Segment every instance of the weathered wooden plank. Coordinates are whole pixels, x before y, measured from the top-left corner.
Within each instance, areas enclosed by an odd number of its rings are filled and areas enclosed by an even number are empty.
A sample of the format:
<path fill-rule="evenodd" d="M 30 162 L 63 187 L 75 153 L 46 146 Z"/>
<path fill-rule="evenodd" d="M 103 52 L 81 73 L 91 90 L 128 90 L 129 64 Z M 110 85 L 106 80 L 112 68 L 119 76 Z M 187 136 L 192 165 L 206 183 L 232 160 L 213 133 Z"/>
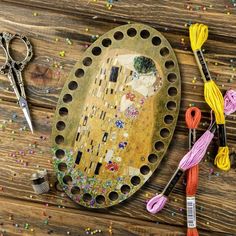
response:
<path fill-rule="evenodd" d="M 12 198 L 34 202 L 47 203 L 54 206 L 63 206 L 71 208 L 77 208 L 83 211 L 86 209 L 76 205 L 66 197 L 64 193 L 58 191 L 53 187 L 56 180 L 50 161 L 51 159 L 51 154 L 49 137 L 50 133 L 51 120 L 53 113 L 49 110 L 38 109 L 37 107 L 33 107 L 33 118 L 38 131 L 32 136 L 29 131 L 20 131 L 19 128 L 23 127 L 25 122 L 20 110 L 17 106 L 10 103 L 1 103 L 0 107 L 1 113 L 1 117 L 0 124 L 4 127 L 0 131 L 0 149 L 1 153 L 0 160 L 1 161 L 0 170 L 1 175 L 0 182 L 1 189 L 0 196 Z M 123 203 L 111 208 L 91 212 L 102 212 L 111 215 L 119 215 L 139 219 L 176 225 L 185 226 L 185 210 L 184 187 L 181 181 L 177 186 L 170 197 L 170 201 L 164 210 L 158 214 L 154 215 L 149 214 L 145 208 L 145 201 L 156 193 L 162 190 L 173 172 L 182 156 L 186 153 L 187 137 L 180 132 L 176 132 L 172 143 L 166 155 L 166 159 L 161 163 L 160 167 L 147 183 L 132 197 Z M 209 161 L 201 163 L 201 170 L 198 200 L 198 224 L 201 229 L 210 230 L 220 232 L 236 233 L 234 225 L 236 220 L 236 214 L 234 206 L 236 194 L 234 185 L 234 181 L 236 173 L 234 169 L 226 173 L 218 171 Z M 41 195 L 35 195 L 31 187 L 29 179 L 32 173 L 40 168 L 45 168 L 49 170 L 50 182 L 53 185 L 49 194 Z M 7 121 L 16 113 L 18 117 L 12 122 Z M 208 159 L 212 159 L 214 153 L 211 149 Z M 212 167 L 216 174 L 208 173 Z M 235 146 L 231 142 L 230 146 Z M 16 132 L 12 133 L 13 129 Z"/>
<path fill-rule="evenodd" d="M 169 225 L 158 224 L 153 222 L 142 221 L 126 217 L 113 216 L 112 219 L 108 215 L 81 211 L 74 209 L 59 209 L 53 206 L 46 206 L 36 203 L 26 203 L 23 201 L 0 198 L 1 209 L 0 222 L 5 222 L 0 225 L 0 230 L 6 230 L 7 235 L 32 235 L 43 236 L 48 234 L 57 235 L 86 235 L 86 229 L 89 228 L 93 231 L 97 229 L 102 231 L 97 235 L 138 235 L 175 236 L 180 236 L 185 235 L 185 229 Z M 206 231 L 200 231 L 200 235 L 207 236 L 212 234 Z M 214 235 L 219 236 L 224 235 L 216 232 Z M 25 224 L 28 224 L 28 229 L 25 228 Z M 229 234 L 223 234 L 227 236 Z M 18 227 L 14 226 L 17 224 Z"/>
<path fill-rule="evenodd" d="M 192 22 L 200 22 L 208 24 L 214 33 L 213 37 L 217 37 L 223 39 L 224 36 L 228 36 L 223 40 L 232 41 L 236 36 L 235 25 L 231 23 L 236 21 L 236 9 L 232 1 L 210 0 L 204 2 L 197 0 L 189 1 L 183 0 L 177 1 L 171 0 L 159 1 L 147 0 L 142 2 L 129 0 L 114 1 L 113 7 L 110 11 L 106 6 L 107 0 L 96 0 L 98 1 L 88 0 L 73 1 L 67 0 L 58 0 L 51 2 L 44 0 L 24 0 L 20 1 L 14 0 L 4 0 L 5 2 L 9 2 L 31 7 L 34 10 L 38 8 L 46 9 L 50 9 L 54 11 L 66 12 L 75 15 L 96 16 L 104 19 L 121 21 L 125 22 L 130 21 L 142 22 L 150 24 L 155 27 L 159 27 L 163 30 L 167 29 L 174 32 L 186 32 L 186 28 L 185 24 Z"/>

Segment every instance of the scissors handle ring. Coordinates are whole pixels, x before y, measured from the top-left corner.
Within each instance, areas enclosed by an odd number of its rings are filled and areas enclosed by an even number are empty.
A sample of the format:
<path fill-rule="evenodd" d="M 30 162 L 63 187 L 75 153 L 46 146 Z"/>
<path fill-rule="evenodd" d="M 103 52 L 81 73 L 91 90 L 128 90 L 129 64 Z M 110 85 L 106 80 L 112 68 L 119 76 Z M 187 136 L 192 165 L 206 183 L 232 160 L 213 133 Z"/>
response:
<path fill-rule="evenodd" d="M 3 49 L 6 55 L 6 61 L 4 65 L 0 68 L 0 73 L 3 74 L 7 74 L 10 68 L 10 67 L 14 68 L 19 71 L 22 71 L 24 67 L 31 59 L 33 55 L 32 45 L 26 36 L 18 34 L 12 34 L 5 32 L 4 32 L 0 34 L 0 45 Z M 10 42 L 14 39 L 20 39 L 24 44 L 26 48 L 26 54 L 25 58 L 21 61 L 14 60 L 11 55 L 10 52 Z"/>

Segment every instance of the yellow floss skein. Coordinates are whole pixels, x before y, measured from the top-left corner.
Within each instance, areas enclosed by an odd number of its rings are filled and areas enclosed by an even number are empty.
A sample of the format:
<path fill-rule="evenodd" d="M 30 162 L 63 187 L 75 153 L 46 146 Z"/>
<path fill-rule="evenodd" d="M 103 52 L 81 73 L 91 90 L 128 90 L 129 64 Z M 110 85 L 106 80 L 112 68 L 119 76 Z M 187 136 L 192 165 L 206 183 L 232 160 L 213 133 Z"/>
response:
<path fill-rule="evenodd" d="M 201 24 L 195 23 L 197 24 L 192 24 L 189 29 L 190 33 L 190 37 L 191 47 L 193 51 L 198 50 L 200 50 L 205 41 L 207 40 L 208 36 L 208 27 L 206 25 L 202 24 Z"/>
<path fill-rule="evenodd" d="M 214 112 L 216 119 L 216 123 L 219 125 L 225 125 L 224 106 L 224 100 L 223 96 L 218 87 L 215 83 L 211 78 L 205 62 L 203 58 L 201 59 L 204 61 L 200 61 L 195 51 L 200 51 L 202 46 L 208 38 L 208 28 L 205 24 L 196 24 L 192 24 L 189 29 L 191 46 L 199 66 L 204 80 L 204 96 L 207 103 Z M 230 170 L 230 165 L 229 152 L 228 145 L 223 147 L 219 147 L 217 155 L 214 162 L 217 166 L 219 168 L 223 170 Z M 207 74 L 208 78 L 204 75 Z"/>
<path fill-rule="evenodd" d="M 226 147 L 220 147 L 219 146 L 218 153 L 215 158 L 214 163 L 218 167 L 222 170 L 226 170 L 225 171 L 229 170 L 231 166 L 230 165 L 229 153 L 229 149 L 227 145 Z M 229 157 L 227 158 L 224 157 Z"/>
<path fill-rule="evenodd" d="M 222 94 L 218 87 L 213 80 L 211 80 L 204 83 L 204 96 L 207 103 L 214 112 L 215 113 L 216 123 L 219 124 L 225 124 L 224 107 L 224 99 Z"/>

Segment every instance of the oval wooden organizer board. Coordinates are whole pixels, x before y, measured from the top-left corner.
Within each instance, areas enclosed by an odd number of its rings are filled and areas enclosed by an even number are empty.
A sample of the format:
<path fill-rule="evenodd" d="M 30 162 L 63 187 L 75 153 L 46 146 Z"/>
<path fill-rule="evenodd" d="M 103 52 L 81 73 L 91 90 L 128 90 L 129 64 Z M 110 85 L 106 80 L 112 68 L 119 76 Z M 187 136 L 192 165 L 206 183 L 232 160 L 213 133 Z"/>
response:
<path fill-rule="evenodd" d="M 76 202 L 84 206 L 94 208 L 109 207 L 126 199 L 136 192 L 150 177 L 160 163 L 171 141 L 178 117 L 181 93 L 181 80 L 177 60 L 173 50 L 168 42 L 160 32 L 148 26 L 140 24 L 129 24 L 112 30 L 102 36 L 86 50 L 81 59 L 74 67 L 61 93 L 58 103 L 52 132 L 54 156 L 53 161 L 57 177 L 65 192 Z"/>

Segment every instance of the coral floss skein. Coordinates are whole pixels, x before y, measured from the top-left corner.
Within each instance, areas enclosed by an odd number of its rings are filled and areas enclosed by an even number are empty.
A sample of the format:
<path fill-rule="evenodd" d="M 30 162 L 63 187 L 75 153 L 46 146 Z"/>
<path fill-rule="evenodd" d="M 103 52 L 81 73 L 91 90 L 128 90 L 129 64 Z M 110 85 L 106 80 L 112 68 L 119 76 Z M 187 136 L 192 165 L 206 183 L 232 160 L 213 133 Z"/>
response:
<path fill-rule="evenodd" d="M 187 236 L 199 236 L 198 231 L 196 225 L 196 204 L 195 197 L 197 190 L 198 185 L 199 165 L 196 165 L 186 171 L 186 198 L 187 220 Z M 195 131 L 197 128 L 200 122 L 201 118 L 201 111 L 199 108 L 195 107 L 191 107 L 186 110 L 185 117 L 186 124 L 189 130 L 189 149 L 191 149 L 192 145 L 193 144 L 194 144 L 196 140 L 196 136 Z"/>

